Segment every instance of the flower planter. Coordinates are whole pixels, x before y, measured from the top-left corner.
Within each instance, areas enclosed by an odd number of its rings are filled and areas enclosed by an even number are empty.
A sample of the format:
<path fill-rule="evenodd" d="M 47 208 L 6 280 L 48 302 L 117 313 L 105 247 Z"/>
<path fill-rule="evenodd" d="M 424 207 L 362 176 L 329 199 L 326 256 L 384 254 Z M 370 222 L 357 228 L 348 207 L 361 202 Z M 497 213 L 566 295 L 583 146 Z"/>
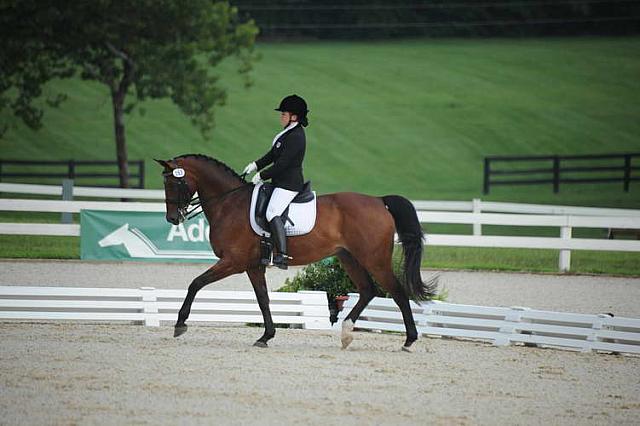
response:
<path fill-rule="evenodd" d="M 349 296 L 343 295 L 345 296 L 337 296 L 335 297 L 336 303 L 336 307 L 338 312 L 342 311 L 343 307 L 345 301 L 349 299 Z"/>
<path fill-rule="evenodd" d="M 337 322 L 338 313 L 343 309 L 344 302 L 350 297 L 346 296 L 337 296 L 334 298 L 329 300 L 330 321 L 333 325 L 333 323 Z"/>

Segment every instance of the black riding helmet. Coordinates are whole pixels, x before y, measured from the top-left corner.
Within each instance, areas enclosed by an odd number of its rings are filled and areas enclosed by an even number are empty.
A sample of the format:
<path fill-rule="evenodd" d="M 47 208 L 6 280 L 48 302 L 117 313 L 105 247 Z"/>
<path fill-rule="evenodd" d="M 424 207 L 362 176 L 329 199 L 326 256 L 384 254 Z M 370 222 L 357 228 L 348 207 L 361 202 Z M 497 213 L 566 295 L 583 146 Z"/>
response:
<path fill-rule="evenodd" d="M 296 114 L 301 125 L 306 126 L 308 125 L 307 114 L 309 111 L 307 108 L 307 104 L 303 98 L 295 94 L 286 97 L 282 99 L 278 108 L 274 109 L 277 111 L 284 112 L 288 112 L 292 114 Z"/>

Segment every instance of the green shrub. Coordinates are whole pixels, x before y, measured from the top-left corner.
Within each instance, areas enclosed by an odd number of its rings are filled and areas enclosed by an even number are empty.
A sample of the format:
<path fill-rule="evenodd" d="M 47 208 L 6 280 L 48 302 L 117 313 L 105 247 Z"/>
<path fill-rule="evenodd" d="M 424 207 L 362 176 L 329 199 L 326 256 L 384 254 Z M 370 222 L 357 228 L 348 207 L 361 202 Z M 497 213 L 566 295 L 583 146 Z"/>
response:
<path fill-rule="evenodd" d="M 357 292 L 356 288 L 342 267 L 338 259 L 334 257 L 330 257 L 319 262 L 308 265 L 292 279 L 286 279 L 284 285 L 277 291 L 288 292 L 296 292 L 300 290 L 307 290 L 326 291 L 329 300 L 333 300 L 336 296 L 345 295 L 351 292 Z"/>

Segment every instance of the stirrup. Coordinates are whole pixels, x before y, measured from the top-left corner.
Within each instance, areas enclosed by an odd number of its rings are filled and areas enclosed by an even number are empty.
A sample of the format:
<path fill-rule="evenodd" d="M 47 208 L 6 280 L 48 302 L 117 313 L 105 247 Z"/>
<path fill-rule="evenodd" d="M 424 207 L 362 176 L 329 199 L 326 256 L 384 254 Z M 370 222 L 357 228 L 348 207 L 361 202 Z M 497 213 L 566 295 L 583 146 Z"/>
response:
<path fill-rule="evenodd" d="M 293 258 L 285 254 L 279 253 L 278 254 L 272 257 L 272 265 L 273 265 L 281 269 L 288 269 L 288 260 L 292 259 Z"/>

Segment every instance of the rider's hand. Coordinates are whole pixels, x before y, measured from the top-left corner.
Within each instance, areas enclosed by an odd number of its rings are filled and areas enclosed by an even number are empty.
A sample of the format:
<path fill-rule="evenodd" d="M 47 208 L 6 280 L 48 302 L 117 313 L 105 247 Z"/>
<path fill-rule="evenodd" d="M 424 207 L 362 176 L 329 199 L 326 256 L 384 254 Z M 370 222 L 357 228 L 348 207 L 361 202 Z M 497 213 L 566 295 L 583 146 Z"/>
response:
<path fill-rule="evenodd" d="M 257 171 L 257 166 L 255 162 L 252 162 L 246 166 L 243 172 L 243 174 L 250 174 L 256 171 Z"/>
<path fill-rule="evenodd" d="M 252 183 L 257 185 L 258 183 L 262 182 L 262 177 L 261 179 L 260 173 L 256 173 L 253 177 L 252 179 Z"/>

